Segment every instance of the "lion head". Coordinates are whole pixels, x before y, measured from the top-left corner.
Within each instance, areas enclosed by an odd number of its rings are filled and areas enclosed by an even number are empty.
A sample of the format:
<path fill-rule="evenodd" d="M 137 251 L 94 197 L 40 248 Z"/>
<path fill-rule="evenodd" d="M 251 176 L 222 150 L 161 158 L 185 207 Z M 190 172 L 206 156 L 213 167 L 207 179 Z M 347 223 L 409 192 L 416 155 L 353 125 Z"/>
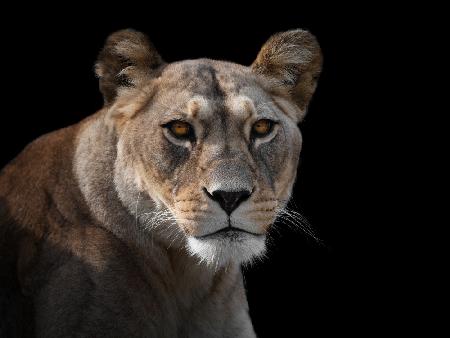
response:
<path fill-rule="evenodd" d="M 153 202 L 147 205 L 145 215 L 164 216 L 152 218 L 154 230 L 169 227 L 176 232 L 178 241 L 186 246 L 191 253 L 208 263 L 222 265 L 230 261 L 245 262 L 264 253 L 267 231 L 289 199 L 295 179 L 302 142 L 301 134 L 297 125 L 305 115 L 321 69 L 322 58 L 320 48 L 314 36 L 303 30 L 294 30 L 274 35 L 264 45 L 251 66 L 244 66 L 228 62 L 203 59 L 165 63 L 144 34 L 131 30 L 124 30 L 111 34 L 100 54 L 96 67 L 107 112 L 117 136 L 117 155 L 114 179 L 127 182 L 118 194 L 132 213 L 135 207 L 132 191 Z"/>

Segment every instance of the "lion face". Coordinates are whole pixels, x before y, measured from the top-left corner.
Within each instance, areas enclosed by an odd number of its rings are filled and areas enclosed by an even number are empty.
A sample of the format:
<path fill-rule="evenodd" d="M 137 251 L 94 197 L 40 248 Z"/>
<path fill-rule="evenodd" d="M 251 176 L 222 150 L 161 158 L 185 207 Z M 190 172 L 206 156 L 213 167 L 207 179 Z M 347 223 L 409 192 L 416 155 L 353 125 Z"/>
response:
<path fill-rule="evenodd" d="M 138 61 L 121 71 L 132 79 L 127 86 L 105 94 L 105 98 L 113 96 L 113 101 L 107 103 L 118 134 L 118 160 L 123 171 L 143 195 L 149 196 L 154 203 L 152 212 L 164 214 L 167 221 L 173 225 L 190 252 L 209 264 L 222 265 L 230 261 L 245 262 L 264 253 L 266 233 L 289 198 L 295 178 L 302 141 L 297 123 L 305 112 L 301 97 L 291 97 L 297 86 L 292 69 L 284 75 L 290 78 L 279 79 L 274 75 L 270 78 L 266 68 L 274 69 L 273 65 L 267 64 L 268 52 L 263 49 L 252 67 L 204 59 L 179 62 L 167 65 L 161 63 L 152 71 L 141 69 Z M 126 38 L 115 42 L 116 48 L 132 37 L 134 48 L 141 48 L 145 40 L 135 32 L 125 31 Z M 104 78 L 108 76 L 100 59 L 98 74 Z M 285 88 L 288 80 L 293 81 L 294 87 Z M 104 82 L 103 87 L 114 87 Z M 305 70 L 303 76 L 310 74 Z"/>

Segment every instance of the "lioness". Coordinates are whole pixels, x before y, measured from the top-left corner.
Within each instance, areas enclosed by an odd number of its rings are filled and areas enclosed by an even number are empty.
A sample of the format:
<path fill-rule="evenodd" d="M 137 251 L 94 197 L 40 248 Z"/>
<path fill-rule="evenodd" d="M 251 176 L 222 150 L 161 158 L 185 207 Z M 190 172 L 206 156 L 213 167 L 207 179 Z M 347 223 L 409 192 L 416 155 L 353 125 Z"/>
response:
<path fill-rule="evenodd" d="M 0 173 L 0 336 L 6 337 L 254 337 L 239 264 L 250 262 L 264 253 L 266 233 L 289 199 L 295 178 L 302 140 L 297 124 L 304 117 L 321 69 L 322 58 L 320 48 L 314 36 L 303 30 L 292 30 L 272 36 L 262 48 L 251 67 L 203 58 L 166 64 L 145 35 L 133 30 L 122 30 L 111 35 L 99 55 L 96 69 L 105 103 L 101 110 L 77 124 L 42 136 L 33 142 Z"/>

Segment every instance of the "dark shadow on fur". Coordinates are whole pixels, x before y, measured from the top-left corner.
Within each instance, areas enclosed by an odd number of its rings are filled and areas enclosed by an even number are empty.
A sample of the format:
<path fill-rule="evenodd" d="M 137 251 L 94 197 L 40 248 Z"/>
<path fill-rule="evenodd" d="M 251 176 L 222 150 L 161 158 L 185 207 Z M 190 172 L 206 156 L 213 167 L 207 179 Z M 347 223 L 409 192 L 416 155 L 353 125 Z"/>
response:
<path fill-rule="evenodd" d="M 17 270 L 18 250 L 19 239 L 25 235 L 19 232 L 17 226 L 11 219 L 9 212 L 3 199 L 0 199 L 0 337 L 30 337 L 34 336 L 34 331 L 33 308 L 31 299 L 23 294 L 20 287 Z"/>

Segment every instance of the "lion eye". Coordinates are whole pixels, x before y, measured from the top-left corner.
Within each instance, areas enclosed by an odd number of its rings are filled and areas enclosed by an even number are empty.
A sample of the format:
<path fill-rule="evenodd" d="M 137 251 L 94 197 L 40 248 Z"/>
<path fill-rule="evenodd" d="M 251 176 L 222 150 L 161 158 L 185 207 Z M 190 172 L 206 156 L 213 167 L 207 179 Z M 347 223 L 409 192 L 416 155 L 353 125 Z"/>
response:
<path fill-rule="evenodd" d="M 172 134 L 172 135 L 180 139 L 188 139 L 193 137 L 193 129 L 191 125 L 189 123 L 181 121 L 172 121 L 165 125 L 166 129 L 167 127 Z"/>
<path fill-rule="evenodd" d="M 262 119 L 255 122 L 252 128 L 252 135 L 255 137 L 263 137 L 267 135 L 272 131 L 274 123 L 273 121 L 266 119 Z"/>

